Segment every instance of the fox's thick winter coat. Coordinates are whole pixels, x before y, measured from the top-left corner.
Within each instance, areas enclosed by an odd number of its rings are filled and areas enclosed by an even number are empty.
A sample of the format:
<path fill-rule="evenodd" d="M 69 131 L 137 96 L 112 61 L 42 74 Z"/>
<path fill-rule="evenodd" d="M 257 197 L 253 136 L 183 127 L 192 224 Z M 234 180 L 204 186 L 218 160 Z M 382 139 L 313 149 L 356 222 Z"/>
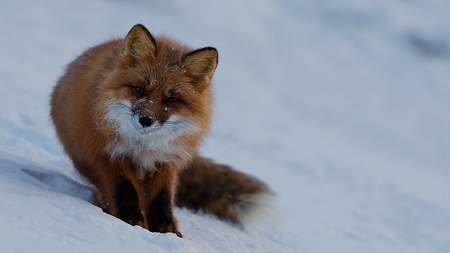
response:
<path fill-rule="evenodd" d="M 172 211 L 174 204 L 214 214 L 223 219 L 239 223 L 241 215 L 254 208 L 256 197 L 268 193 L 267 187 L 256 179 L 235 171 L 225 165 L 219 165 L 197 155 L 199 145 L 208 133 L 212 114 L 212 100 L 211 81 L 218 62 L 218 54 L 215 48 L 207 47 L 196 50 L 163 36 L 153 37 L 143 25 L 135 25 L 124 39 L 115 39 L 91 48 L 70 63 L 55 87 L 51 97 L 51 115 L 58 137 L 77 170 L 97 188 L 104 211 L 133 225 L 137 224 L 151 231 L 160 232 L 171 232 L 181 236 Z"/>

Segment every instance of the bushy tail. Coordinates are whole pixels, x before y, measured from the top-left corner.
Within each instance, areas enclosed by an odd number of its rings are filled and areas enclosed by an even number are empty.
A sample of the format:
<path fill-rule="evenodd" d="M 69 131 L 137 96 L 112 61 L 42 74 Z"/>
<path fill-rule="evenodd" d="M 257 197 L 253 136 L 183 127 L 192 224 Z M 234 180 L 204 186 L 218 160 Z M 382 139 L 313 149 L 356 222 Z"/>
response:
<path fill-rule="evenodd" d="M 242 225 L 242 221 L 251 214 L 259 209 L 262 202 L 261 200 L 270 195 L 270 191 L 267 186 L 255 178 L 240 172 L 234 170 L 228 166 L 215 163 L 211 160 L 206 158 L 196 157 L 187 168 L 179 174 L 179 183 L 176 201 L 176 205 L 180 207 L 185 207 L 196 211 L 201 210 L 206 213 L 213 214 L 219 218 L 233 223 Z"/>

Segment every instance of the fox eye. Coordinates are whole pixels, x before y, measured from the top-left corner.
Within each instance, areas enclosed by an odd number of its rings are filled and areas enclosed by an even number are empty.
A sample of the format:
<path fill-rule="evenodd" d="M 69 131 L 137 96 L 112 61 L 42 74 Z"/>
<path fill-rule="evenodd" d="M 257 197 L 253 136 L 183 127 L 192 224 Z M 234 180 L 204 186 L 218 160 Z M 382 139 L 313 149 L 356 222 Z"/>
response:
<path fill-rule="evenodd" d="M 170 103 L 174 103 L 179 101 L 179 99 L 175 97 L 168 97 L 166 100 L 166 102 Z"/>
<path fill-rule="evenodd" d="M 145 95 L 145 89 L 143 87 L 139 86 L 134 86 L 134 89 L 139 93 L 143 95 Z"/>

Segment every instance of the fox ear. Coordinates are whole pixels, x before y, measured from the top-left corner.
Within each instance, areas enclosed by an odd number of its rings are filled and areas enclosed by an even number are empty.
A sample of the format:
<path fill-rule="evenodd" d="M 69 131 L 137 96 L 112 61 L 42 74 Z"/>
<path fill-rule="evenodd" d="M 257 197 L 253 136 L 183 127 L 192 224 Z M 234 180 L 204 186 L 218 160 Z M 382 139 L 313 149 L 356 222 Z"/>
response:
<path fill-rule="evenodd" d="M 212 47 L 206 47 L 191 52 L 186 55 L 184 59 L 183 66 L 186 70 L 192 82 L 201 91 L 207 87 L 210 83 L 213 75 L 218 63 L 218 53 L 216 49 Z"/>
<path fill-rule="evenodd" d="M 125 44 L 124 48 L 122 52 L 120 61 L 121 67 L 132 66 L 136 65 L 140 62 L 153 58 L 155 56 L 157 47 L 156 41 L 147 29 L 147 28 L 140 24 L 137 24 L 131 29 L 125 39 Z"/>

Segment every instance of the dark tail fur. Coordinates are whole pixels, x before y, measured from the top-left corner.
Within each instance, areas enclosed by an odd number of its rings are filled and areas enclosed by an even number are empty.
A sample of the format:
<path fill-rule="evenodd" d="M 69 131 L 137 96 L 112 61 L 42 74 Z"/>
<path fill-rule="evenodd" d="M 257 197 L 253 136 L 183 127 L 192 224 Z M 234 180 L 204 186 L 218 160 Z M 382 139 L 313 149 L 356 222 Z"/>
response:
<path fill-rule="evenodd" d="M 223 220 L 229 221 L 235 224 L 242 224 L 242 219 L 258 209 L 261 204 L 261 198 L 271 194 L 267 186 L 255 178 L 240 172 L 234 170 L 228 166 L 215 163 L 211 160 L 206 158 L 196 157 L 187 168 L 179 174 L 179 183 L 176 201 L 176 205 L 180 207 L 185 207 L 196 211 L 201 210 L 206 213 L 212 214 Z"/>

